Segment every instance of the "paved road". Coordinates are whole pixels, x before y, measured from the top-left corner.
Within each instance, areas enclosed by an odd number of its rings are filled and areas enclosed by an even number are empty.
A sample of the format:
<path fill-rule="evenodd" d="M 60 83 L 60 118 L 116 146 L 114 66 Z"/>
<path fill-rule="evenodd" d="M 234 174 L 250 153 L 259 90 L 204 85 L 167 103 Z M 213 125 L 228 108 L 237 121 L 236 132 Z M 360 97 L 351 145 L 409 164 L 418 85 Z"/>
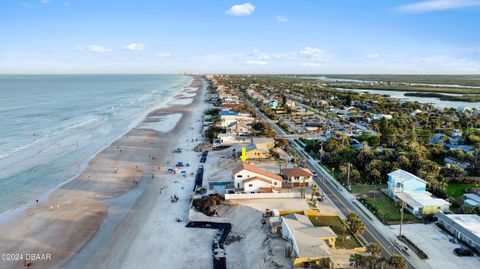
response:
<path fill-rule="evenodd" d="M 368 243 L 376 243 L 381 247 L 382 253 L 385 257 L 390 257 L 392 254 L 404 256 L 406 259 L 409 269 L 420 268 L 430 268 L 424 262 L 420 265 L 415 262 L 416 267 L 412 264 L 411 257 L 406 255 L 393 246 L 393 244 L 387 238 L 374 223 L 373 219 L 360 209 L 361 208 L 353 203 L 360 203 L 352 198 L 348 191 L 344 190 L 343 186 L 339 185 L 336 181 L 324 168 L 320 166 L 300 147 L 296 145 L 297 151 L 308 160 L 307 166 L 319 176 L 315 180 L 318 185 L 322 188 L 325 193 L 339 209 L 344 215 L 346 215 L 351 212 L 358 213 L 366 228 L 363 237 Z M 247 100 L 247 103 L 256 108 L 257 115 L 261 120 L 269 122 L 279 137 L 289 138 L 288 136 L 277 124 L 267 117 L 260 111 L 251 102 Z"/>

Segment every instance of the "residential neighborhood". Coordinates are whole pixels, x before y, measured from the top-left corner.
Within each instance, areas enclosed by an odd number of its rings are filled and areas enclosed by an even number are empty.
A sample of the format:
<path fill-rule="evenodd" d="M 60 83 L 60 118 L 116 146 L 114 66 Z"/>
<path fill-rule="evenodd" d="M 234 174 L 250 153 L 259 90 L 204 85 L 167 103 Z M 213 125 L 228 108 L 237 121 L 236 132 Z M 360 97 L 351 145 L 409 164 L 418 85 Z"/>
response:
<path fill-rule="evenodd" d="M 431 162 L 423 164 L 438 169 L 435 176 L 423 170 L 412 170 L 415 160 L 401 157 L 399 166 L 388 160 L 382 165 L 381 157 L 394 156 L 397 149 L 390 139 L 384 140 L 389 123 L 397 120 L 402 114 L 387 110 L 372 112 L 384 99 L 370 98 L 369 102 L 351 101 L 348 107 L 334 105 L 343 99 L 340 91 L 312 103 L 301 90 L 309 81 L 287 85 L 288 79 L 282 79 L 283 93 L 278 92 L 275 87 L 262 84 L 260 79 L 248 84 L 248 79 L 222 75 L 208 77 L 211 84 L 207 101 L 215 106 L 204 114 L 204 132 L 211 141 L 209 159 L 216 164 L 211 172 L 206 172 L 204 182 L 206 195 L 221 195 L 228 206 L 244 206 L 263 209 L 263 223 L 270 226 L 269 233 L 282 235 L 269 243 L 274 245 L 283 240 L 285 256 L 293 268 L 355 268 L 355 263 L 370 255 L 379 242 L 375 238 L 381 237 L 379 252 L 388 253 L 392 248 L 396 254 L 387 257 L 404 259 L 406 267 L 439 266 L 436 256 L 445 251 L 456 257 L 454 264 L 473 265 L 475 261 L 458 253 L 467 253 L 469 248 L 476 248 L 476 234 L 479 224 L 471 213 L 462 215 L 459 210 L 474 210 L 479 204 L 477 183 L 466 183 L 459 196 L 453 200 L 445 192 L 445 176 L 460 176 L 466 180 L 477 164 L 465 156 L 476 153 L 472 146 L 466 146 L 464 133 L 457 127 L 451 131 L 433 134 L 429 140 L 418 135 L 417 142 L 444 152 L 436 158 L 443 166 Z M 422 239 L 411 231 L 421 230 L 418 225 L 444 238 L 441 248 L 422 250 Z M 430 108 L 405 104 L 411 106 L 405 117 L 415 120 Z M 353 162 L 342 163 L 343 156 L 354 156 Z M 347 237 L 342 231 L 352 234 Z M 322 88 L 326 84 L 315 84 Z"/>

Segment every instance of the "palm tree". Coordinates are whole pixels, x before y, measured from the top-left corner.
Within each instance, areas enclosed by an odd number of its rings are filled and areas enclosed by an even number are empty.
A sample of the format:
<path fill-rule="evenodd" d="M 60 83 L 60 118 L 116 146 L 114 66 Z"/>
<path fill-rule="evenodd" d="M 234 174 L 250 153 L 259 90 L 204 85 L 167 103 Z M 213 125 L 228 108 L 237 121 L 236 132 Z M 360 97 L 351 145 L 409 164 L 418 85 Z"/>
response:
<path fill-rule="evenodd" d="M 317 193 L 318 192 L 318 188 L 316 184 L 312 184 L 311 188 L 312 192 L 311 195 L 311 199 L 312 203 L 314 201 L 314 197 Z"/>
<path fill-rule="evenodd" d="M 366 250 L 371 256 L 375 257 L 379 257 L 381 253 L 381 249 L 378 244 L 372 243 L 367 246 Z"/>
<path fill-rule="evenodd" d="M 401 256 L 394 255 L 390 257 L 390 258 L 387 262 L 387 264 L 388 268 L 395 269 L 406 269 L 407 267 L 407 265 L 405 259 Z"/>
<path fill-rule="evenodd" d="M 350 231 L 356 235 L 358 235 L 362 234 L 365 230 L 365 226 L 363 222 L 361 220 L 358 214 L 354 213 L 350 213 L 347 215 L 346 222 Z"/>
<path fill-rule="evenodd" d="M 348 226 L 346 222 L 345 221 L 341 221 L 341 227 L 340 227 L 343 233 L 343 240 L 345 240 L 346 233 L 348 229 Z"/>
<path fill-rule="evenodd" d="M 398 200 L 394 202 L 394 205 L 398 208 L 399 208 L 401 216 L 400 223 L 399 232 L 399 236 L 402 236 L 403 217 L 405 204 L 402 200 Z"/>
<path fill-rule="evenodd" d="M 354 267 L 355 268 L 367 268 L 368 264 L 367 257 L 359 254 L 352 254 L 350 258 L 350 265 Z"/>

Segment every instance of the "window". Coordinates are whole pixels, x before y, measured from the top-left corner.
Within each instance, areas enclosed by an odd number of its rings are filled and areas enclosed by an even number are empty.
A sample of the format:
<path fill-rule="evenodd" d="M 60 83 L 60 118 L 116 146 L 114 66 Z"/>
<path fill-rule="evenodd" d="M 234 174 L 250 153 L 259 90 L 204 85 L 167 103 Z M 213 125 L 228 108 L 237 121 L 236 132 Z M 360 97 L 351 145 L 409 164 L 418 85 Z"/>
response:
<path fill-rule="evenodd" d="M 277 182 L 274 182 L 274 185 L 277 185 Z"/>
<path fill-rule="evenodd" d="M 247 186 L 252 187 L 253 187 L 253 184 L 250 184 Z"/>
<path fill-rule="evenodd" d="M 237 175 L 237 178 L 242 178 L 242 175 Z"/>

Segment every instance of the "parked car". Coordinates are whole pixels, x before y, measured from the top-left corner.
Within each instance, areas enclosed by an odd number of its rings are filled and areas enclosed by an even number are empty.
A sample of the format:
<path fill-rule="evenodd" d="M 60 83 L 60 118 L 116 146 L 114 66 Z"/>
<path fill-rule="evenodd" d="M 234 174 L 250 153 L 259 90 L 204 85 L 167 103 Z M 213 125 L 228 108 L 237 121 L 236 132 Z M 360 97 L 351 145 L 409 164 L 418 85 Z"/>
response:
<path fill-rule="evenodd" d="M 472 256 L 474 255 L 472 251 L 468 249 L 464 248 L 455 248 L 453 252 L 458 256 Z"/>

